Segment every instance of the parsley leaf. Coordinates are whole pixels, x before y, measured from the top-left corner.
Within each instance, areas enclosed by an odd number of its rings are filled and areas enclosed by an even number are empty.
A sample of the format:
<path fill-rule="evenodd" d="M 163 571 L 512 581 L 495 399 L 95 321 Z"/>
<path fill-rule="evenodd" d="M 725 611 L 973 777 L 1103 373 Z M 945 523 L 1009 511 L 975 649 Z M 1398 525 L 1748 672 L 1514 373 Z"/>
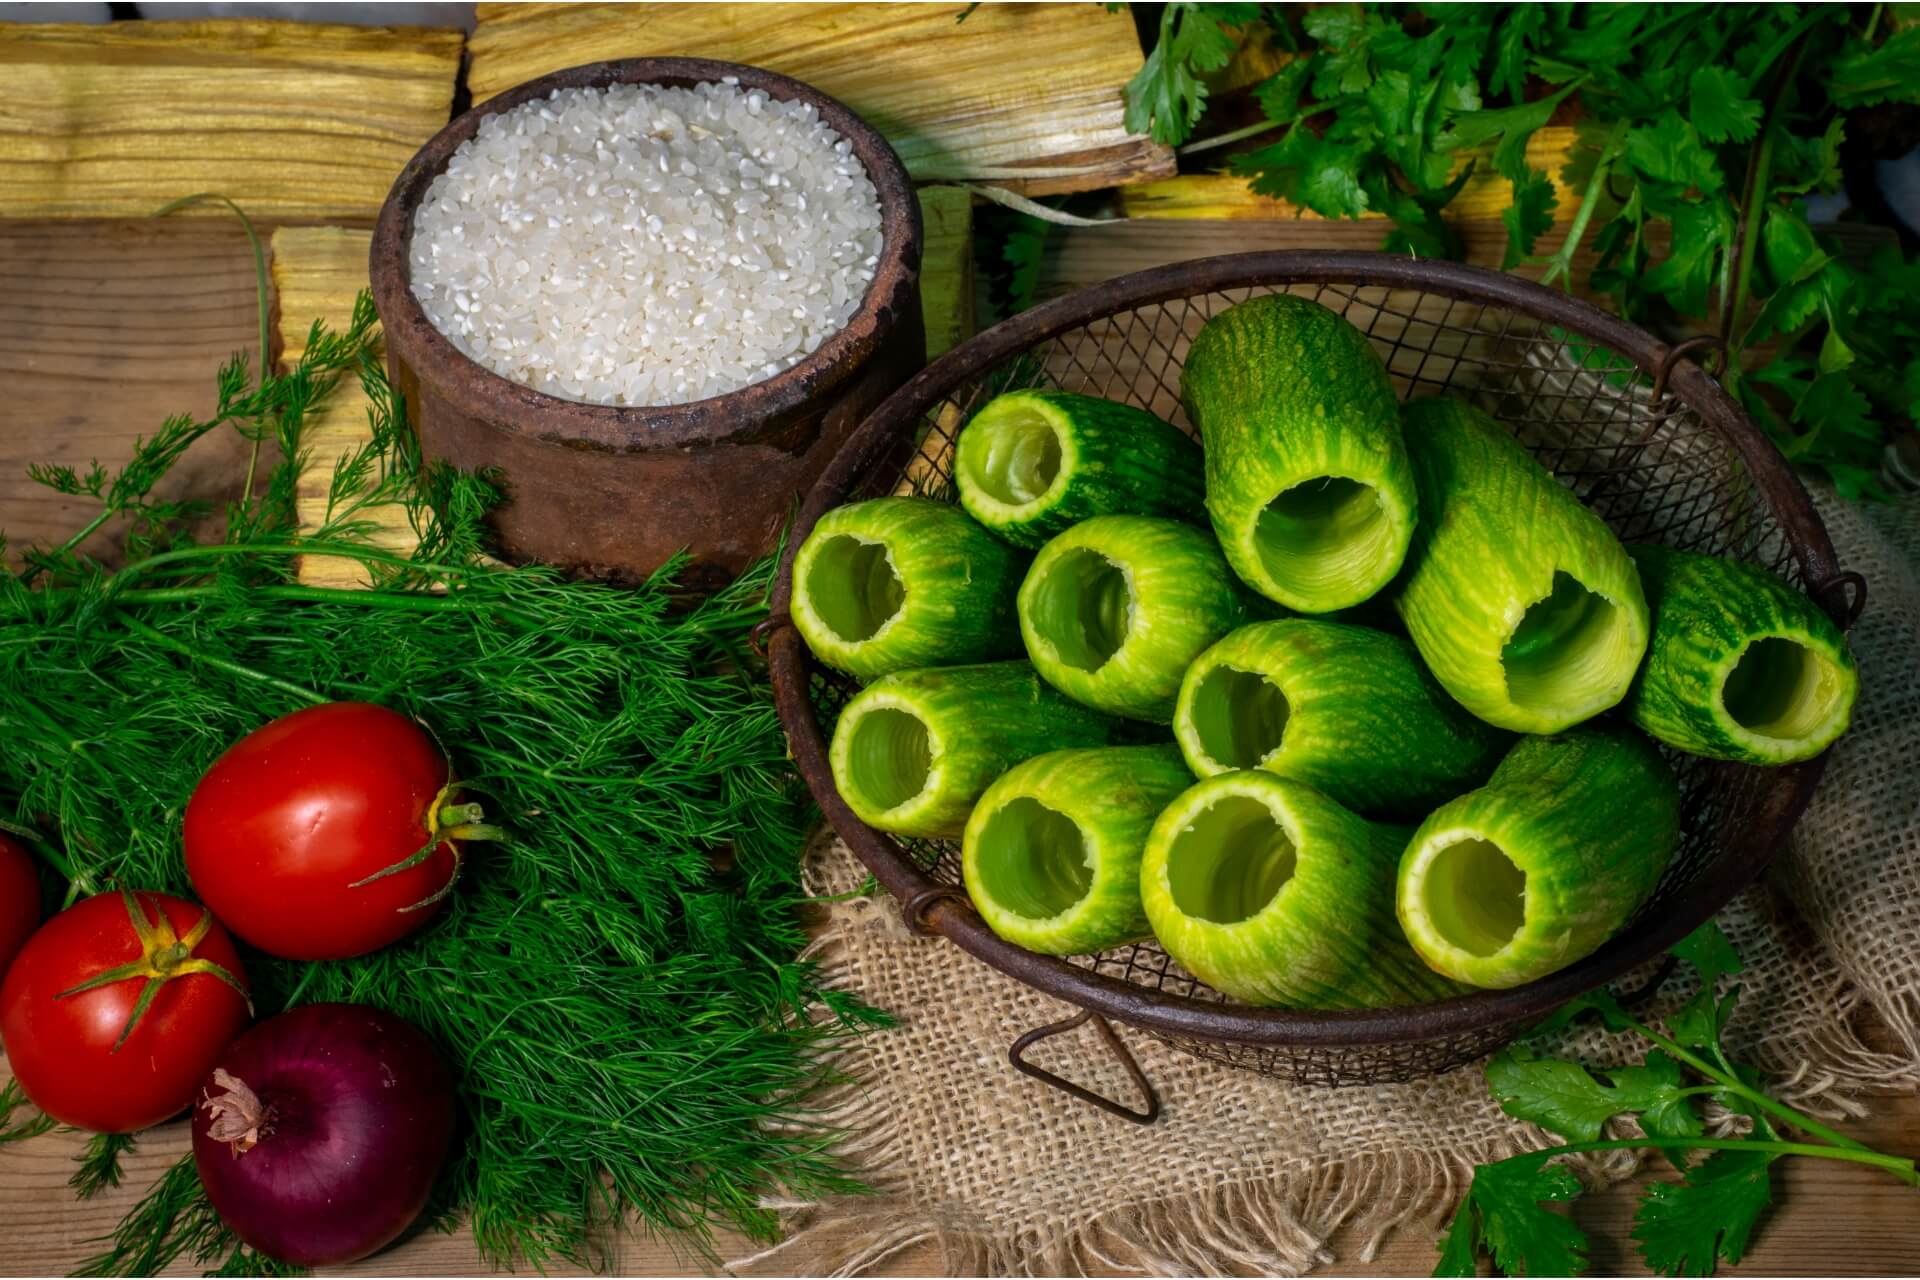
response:
<path fill-rule="evenodd" d="M 1639 1114 L 1652 1136 L 1696 1136 L 1701 1132 L 1699 1118 L 1684 1092 L 1686 1085 L 1678 1062 L 1657 1050 L 1648 1054 L 1642 1066 L 1601 1070 L 1605 1082 L 1580 1063 L 1538 1056 L 1524 1046 L 1512 1046 L 1496 1055 L 1485 1067 L 1489 1088 L 1504 1111 L 1573 1141 L 1599 1140 L 1605 1121 L 1619 1114 Z"/>
<path fill-rule="evenodd" d="M 1736 222 L 1730 205 L 1724 198 L 1716 197 L 1679 205 L 1671 214 L 1673 233 L 1670 255 L 1647 272 L 1641 282 L 1646 289 L 1663 295 L 1684 315 L 1704 315 L 1717 267 L 1730 245 Z"/>
<path fill-rule="evenodd" d="M 1293 59 L 1259 85 L 1253 92 L 1255 99 L 1268 119 L 1278 123 L 1290 121 L 1300 109 L 1300 98 L 1313 72 L 1314 58 L 1309 55 Z"/>
<path fill-rule="evenodd" d="M 1209 90 L 1197 72 L 1216 71 L 1228 63 L 1236 47 L 1234 38 L 1223 27 L 1251 22 L 1259 16 L 1259 5 L 1248 3 L 1200 4 L 1176 0 L 1163 8 L 1158 40 L 1139 71 L 1125 88 L 1124 126 L 1134 134 L 1146 134 L 1162 145 L 1177 145 L 1186 140 L 1203 113 Z"/>
<path fill-rule="evenodd" d="M 1564 1276 L 1584 1271 L 1587 1240 L 1584 1232 L 1567 1217 L 1545 1208 L 1543 1202 L 1564 1202 L 1576 1199 L 1583 1189 L 1574 1174 L 1564 1166 L 1545 1163 L 1553 1152 L 1544 1152 L 1479 1167 L 1468 1195 L 1478 1217 L 1481 1235 L 1496 1264 L 1508 1274 Z"/>
<path fill-rule="evenodd" d="M 1690 964 L 1706 985 L 1713 985 L 1721 977 L 1741 974 L 1743 966 L 1738 954 L 1715 920 L 1709 920 L 1672 947 L 1673 954 Z"/>
<path fill-rule="evenodd" d="M 1652 124 L 1631 128 L 1627 135 L 1626 158 L 1643 177 L 1685 188 L 1697 188 L 1703 191 L 1718 191 L 1724 184 L 1715 157 L 1703 146 L 1698 130 L 1675 111 L 1664 111 Z"/>
<path fill-rule="evenodd" d="M 1890 101 L 1920 102 L 1920 26 L 1908 26 L 1892 34 L 1879 48 L 1868 49 L 1857 45 L 1835 64 L 1826 85 L 1836 106 L 1846 107 Z"/>
<path fill-rule="evenodd" d="M 1679 1183 L 1654 1182 L 1648 1185 L 1637 1212 L 1632 1234 L 1649 1266 L 1665 1275 L 1707 1276 L 1714 1272 L 1717 1257 L 1736 1265 L 1743 1257 L 1758 1219 L 1771 1203 L 1771 1165 L 1778 1155 L 1764 1151 L 1720 1150 L 1687 1172 Z"/>
<path fill-rule="evenodd" d="M 1742 78 L 1724 67 L 1706 67 L 1696 72 L 1692 78 L 1688 113 L 1689 119 L 1702 137 L 1713 143 L 1750 142 L 1757 134 L 1762 114 L 1761 102 L 1747 95 Z"/>

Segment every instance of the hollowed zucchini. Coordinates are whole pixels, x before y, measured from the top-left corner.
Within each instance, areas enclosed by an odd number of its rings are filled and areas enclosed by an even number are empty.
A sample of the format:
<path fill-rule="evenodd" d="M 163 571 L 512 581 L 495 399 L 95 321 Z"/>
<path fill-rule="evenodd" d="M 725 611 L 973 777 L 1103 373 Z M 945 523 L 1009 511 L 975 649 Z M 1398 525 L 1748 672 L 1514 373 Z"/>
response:
<path fill-rule="evenodd" d="M 1678 790 L 1674 775 L 1651 742 L 1631 727 L 1587 725 L 1557 736 L 1523 738 L 1485 785 L 1438 808 L 1414 833 L 1399 866 L 1395 905 L 1406 936 L 1426 962 L 1438 972 L 1479 987 L 1509 988 L 1542 977 L 1591 954 L 1618 930 L 1655 888 L 1679 843 Z"/>
<path fill-rule="evenodd" d="M 842 506 L 822 517 L 794 557 L 791 617 L 813 653 L 823 662 L 864 679 L 924 666 L 1016 656 L 1020 649 L 1013 600 L 1029 557 L 994 538 L 954 505 L 913 497 L 886 497 Z"/>
<path fill-rule="evenodd" d="M 1203 463 L 1198 443 L 1146 410 L 1104 399 L 1055 390 L 1025 390 L 1001 394 L 976 413 L 958 438 L 954 467 L 961 503 L 984 527 L 1014 545 L 1033 548 L 1082 520 L 1102 514 L 1143 514 L 1190 520 L 1200 517 L 1204 496 Z"/>
<path fill-rule="evenodd" d="M 1232 632 L 1198 657 L 1183 677 L 1173 728 L 1190 767 L 1199 777 L 1254 767 L 1306 782 L 1344 806 L 1367 816 L 1417 821 L 1437 805 L 1486 780 L 1512 741 L 1511 735 L 1479 721 L 1439 688 L 1408 640 L 1371 629 L 1320 620 L 1296 618 L 1254 623 Z"/>
<path fill-rule="evenodd" d="M 857 817 L 874 828 L 902 835 L 931 837 L 960 835 L 977 798 L 1000 773 L 1019 762 L 1055 748 L 1103 744 L 1109 740 L 1116 722 L 1061 695 L 1039 679 L 1029 662 L 1013 661 L 896 673 L 877 679 L 842 708 L 828 753 L 837 791 Z"/>
<path fill-rule="evenodd" d="M 1141 897 L 1154 934 L 1168 953 L 1206 984 L 1250 1003 L 1314 1008 L 1375 1007 L 1411 1004 L 1460 993 L 1461 988 L 1430 971 L 1410 949 L 1393 913 L 1393 876 L 1408 830 L 1362 819 L 1302 782 L 1261 771 L 1238 771 L 1207 778 L 1177 797 L 1156 820 L 1141 866 Z"/>
<path fill-rule="evenodd" d="M 1626 705 L 1635 724 L 1662 741 L 1694 754 L 1761 765 L 1783 764 L 1816 756 L 1847 729 L 1858 688 L 1858 671 L 1840 628 L 1811 600 L 1763 568 L 1649 545 L 1628 548 L 1638 564 L 1652 614 L 1652 637 L 1647 657 Z"/>
<path fill-rule="evenodd" d="M 1492 724 L 1522 732 L 1551 734 L 1615 706 L 1626 694 L 1648 642 L 1648 612 L 1635 566 L 1611 530 L 1501 428 L 1477 409 L 1449 399 L 1422 399 L 1405 405 L 1406 439 L 1420 490 L 1421 517 L 1394 603 L 1423 659 L 1444 688 L 1472 713 Z"/>
<path fill-rule="evenodd" d="M 1045 679 L 1076 700 L 1108 712 L 1165 724 L 1172 715 L 1183 671 L 1199 652 L 1245 618 L 1247 603 L 1212 538 L 1193 526 L 1159 518 L 1117 515 L 1086 520 L 1050 541 L 1036 557 L 1018 593 L 1018 621 L 1030 658 Z"/>
<path fill-rule="evenodd" d="M 1261 594 L 1299 612 L 1326 613 L 1362 602 L 1388 584 L 1402 563 L 1415 522 L 1415 492 L 1394 393 L 1382 363 L 1364 335 L 1324 305 L 1276 293 L 1237 304 L 1208 321 L 1193 343 L 1182 373 L 1182 399 L 1204 438 L 1208 511 L 1227 559 L 1239 576 Z"/>
<path fill-rule="evenodd" d="M 1148 832 L 1164 805 L 1193 781 L 1176 748 L 1168 745 L 1053 751 L 1016 765 L 991 785 L 977 802 L 964 834 L 963 877 L 974 906 L 996 934 L 1029 950 L 1056 955 L 1091 953 L 1147 936 L 1148 926 L 1140 898 L 1140 859 Z"/>

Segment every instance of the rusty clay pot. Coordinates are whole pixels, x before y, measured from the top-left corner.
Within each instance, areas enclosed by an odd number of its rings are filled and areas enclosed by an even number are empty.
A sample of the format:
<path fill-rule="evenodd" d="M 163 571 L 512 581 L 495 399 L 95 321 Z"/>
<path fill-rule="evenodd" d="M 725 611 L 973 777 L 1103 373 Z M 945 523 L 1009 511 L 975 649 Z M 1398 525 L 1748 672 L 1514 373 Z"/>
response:
<path fill-rule="evenodd" d="M 641 58 L 599 62 L 555 72 L 498 95 L 457 118 L 422 147 L 396 180 L 377 220 L 370 256 L 373 295 L 385 332 L 389 367 L 427 459 L 496 472 L 507 498 L 490 516 L 500 556 L 514 562 L 547 562 L 579 575 L 627 581 L 644 577 L 684 547 L 695 559 L 692 584 L 711 586 L 725 581 L 772 547 L 785 520 L 867 412 L 925 363 L 919 292 L 922 227 L 918 203 L 904 167 L 886 140 L 837 100 L 791 78 L 748 66 L 694 58 Z M 415 213 L 431 182 L 484 117 L 561 89 L 639 83 L 686 86 L 731 76 L 778 99 L 807 100 L 852 147 L 879 193 L 884 245 L 862 305 L 845 326 L 793 367 L 734 393 L 669 407 L 597 406 L 559 398 L 507 380 L 471 360 L 433 327 L 411 290 L 409 249 Z"/>

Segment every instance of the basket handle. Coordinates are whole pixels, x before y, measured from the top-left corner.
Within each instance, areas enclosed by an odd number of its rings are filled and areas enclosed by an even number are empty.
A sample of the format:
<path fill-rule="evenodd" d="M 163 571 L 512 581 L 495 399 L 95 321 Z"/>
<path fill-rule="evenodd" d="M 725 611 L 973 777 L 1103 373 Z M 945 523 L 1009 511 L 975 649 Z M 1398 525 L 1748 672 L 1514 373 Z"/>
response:
<path fill-rule="evenodd" d="M 1089 1009 L 1084 1009 L 1072 1017 L 1029 1030 L 1013 1042 L 1008 1051 L 1009 1062 L 1016 1070 L 1124 1120 L 1143 1125 L 1154 1124 L 1160 1113 L 1160 1101 L 1151 1083 L 1133 1055 L 1107 1021 Z M 1136 1110 L 1025 1060 L 1024 1052 L 1038 1041 L 1078 1028 L 1090 1020 L 1110 1051 L 1128 1073 L 1146 1104 L 1144 1109 Z"/>

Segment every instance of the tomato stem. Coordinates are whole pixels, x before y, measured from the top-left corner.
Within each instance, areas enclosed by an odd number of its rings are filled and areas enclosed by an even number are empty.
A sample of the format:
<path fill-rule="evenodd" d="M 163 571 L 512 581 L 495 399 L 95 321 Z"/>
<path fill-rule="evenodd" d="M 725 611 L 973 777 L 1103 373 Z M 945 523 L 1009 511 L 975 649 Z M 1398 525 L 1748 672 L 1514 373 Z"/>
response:
<path fill-rule="evenodd" d="M 203 909 L 202 915 L 184 936 L 177 935 L 164 908 L 155 907 L 155 919 L 149 920 L 135 892 L 123 887 L 121 893 L 141 954 L 135 959 L 110 968 L 55 995 L 57 1000 L 123 981 L 145 978 L 147 980 L 111 1052 L 117 1053 L 134 1031 L 162 986 L 176 978 L 202 973 L 219 979 L 242 996 L 250 1015 L 254 1011 L 248 989 L 234 974 L 214 961 L 192 955 L 211 930 L 214 921 L 211 912 Z"/>

